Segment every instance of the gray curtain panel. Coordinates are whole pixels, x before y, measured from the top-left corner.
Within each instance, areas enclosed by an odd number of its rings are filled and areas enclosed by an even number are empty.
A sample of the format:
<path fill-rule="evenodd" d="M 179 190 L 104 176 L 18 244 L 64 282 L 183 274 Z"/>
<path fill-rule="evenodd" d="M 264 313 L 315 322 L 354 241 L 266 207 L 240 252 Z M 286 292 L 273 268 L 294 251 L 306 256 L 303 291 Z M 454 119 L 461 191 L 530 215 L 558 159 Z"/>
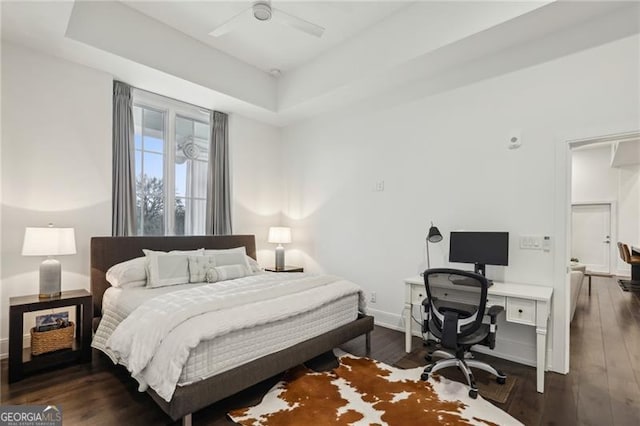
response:
<path fill-rule="evenodd" d="M 211 146 L 209 152 L 209 166 L 207 188 L 208 193 L 207 204 L 206 230 L 207 234 L 220 235 L 228 235 L 232 234 L 230 193 L 228 133 L 228 115 L 224 113 L 216 111 L 211 111 Z"/>
<path fill-rule="evenodd" d="M 112 153 L 113 157 L 112 180 L 112 236 L 127 236 L 136 234 L 136 203 L 134 159 L 134 126 L 131 87 L 124 83 L 114 80 L 113 93 L 113 146 Z"/>

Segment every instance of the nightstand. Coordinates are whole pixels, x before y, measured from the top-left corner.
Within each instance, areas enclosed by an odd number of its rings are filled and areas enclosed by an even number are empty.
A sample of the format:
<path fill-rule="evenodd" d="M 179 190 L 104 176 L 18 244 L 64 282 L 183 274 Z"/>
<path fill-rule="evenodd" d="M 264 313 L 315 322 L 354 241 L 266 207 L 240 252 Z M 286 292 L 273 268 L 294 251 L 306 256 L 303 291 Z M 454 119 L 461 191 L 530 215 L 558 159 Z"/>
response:
<path fill-rule="evenodd" d="M 10 298 L 9 333 L 9 383 L 19 381 L 27 374 L 60 364 L 72 362 L 91 362 L 92 316 L 92 294 L 85 290 L 63 291 L 60 296 L 48 299 L 40 299 L 38 295 L 23 296 Z M 76 306 L 76 335 L 74 344 L 72 349 L 64 349 L 32 357 L 30 348 L 23 348 L 23 331 L 24 313 L 69 306 Z"/>
<path fill-rule="evenodd" d="M 265 268 L 265 271 L 270 272 L 304 272 L 304 268 L 302 267 L 286 265 L 285 264 L 284 269 L 278 269 L 278 270 L 274 267 L 269 267 Z"/>

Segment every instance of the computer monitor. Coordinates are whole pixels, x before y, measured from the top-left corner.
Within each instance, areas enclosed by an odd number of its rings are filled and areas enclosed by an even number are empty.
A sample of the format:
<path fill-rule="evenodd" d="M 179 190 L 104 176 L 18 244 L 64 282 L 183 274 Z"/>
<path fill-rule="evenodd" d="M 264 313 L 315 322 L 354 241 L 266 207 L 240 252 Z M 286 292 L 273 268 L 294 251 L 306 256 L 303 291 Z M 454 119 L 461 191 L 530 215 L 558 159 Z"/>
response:
<path fill-rule="evenodd" d="M 509 238 L 509 232 L 450 232 L 450 244 L 449 261 L 459 263 L 470 263 L 474 264 L 474 272 L 485 275 L 486 264 L 508 266 Z"/>

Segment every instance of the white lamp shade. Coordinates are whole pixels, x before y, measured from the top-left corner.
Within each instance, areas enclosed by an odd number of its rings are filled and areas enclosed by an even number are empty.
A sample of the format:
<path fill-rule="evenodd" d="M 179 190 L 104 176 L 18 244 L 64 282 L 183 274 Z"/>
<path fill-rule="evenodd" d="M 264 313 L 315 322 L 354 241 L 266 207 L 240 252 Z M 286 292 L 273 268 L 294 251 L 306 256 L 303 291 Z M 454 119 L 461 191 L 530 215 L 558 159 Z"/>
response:
<path fill-rule="evenodd" d="M 291 229 L 288 227 L 270 227 L 269 231 L 268 242 L 271 243 L 276 243 L 280 244 L 287 243 L 291 243 Z"/>
<path fill-rule="evenodd" d="M 22 255 L 29 256 L 46 256 L 69 255 L 76 254 L 75 235 L 74 228 L 33 227 L 26 227 L 22 251 Z"/>

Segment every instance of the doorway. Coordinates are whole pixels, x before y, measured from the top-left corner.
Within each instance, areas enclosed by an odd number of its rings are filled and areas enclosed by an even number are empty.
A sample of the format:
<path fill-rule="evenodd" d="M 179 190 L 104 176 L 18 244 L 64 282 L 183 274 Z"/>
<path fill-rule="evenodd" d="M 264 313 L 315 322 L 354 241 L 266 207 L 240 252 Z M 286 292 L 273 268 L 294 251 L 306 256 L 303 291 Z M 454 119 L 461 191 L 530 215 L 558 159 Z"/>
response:
<path fill-rule="evenodd" d="M 611 262 L 611 240 L 612 232 L 611 221 L 612 207 L 611 203 L 604 203 L 586 204 L 581 203 L 572 205 L 571 229 L 572 241 L 571 253 L 573 257 L 586 266 L 587 270 L 600 273 L 609 273 L 612 271 Z"/>

